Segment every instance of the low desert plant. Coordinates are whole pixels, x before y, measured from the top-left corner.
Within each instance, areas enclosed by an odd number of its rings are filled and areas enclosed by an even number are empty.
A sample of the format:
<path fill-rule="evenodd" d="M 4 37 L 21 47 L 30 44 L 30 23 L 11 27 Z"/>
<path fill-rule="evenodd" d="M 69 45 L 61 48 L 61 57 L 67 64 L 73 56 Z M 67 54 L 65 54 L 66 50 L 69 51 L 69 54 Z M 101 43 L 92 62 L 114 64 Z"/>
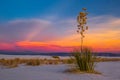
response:
<path fill-rule="evenodd" d="M 27 65 L 32 66 L 36 66 L 40 65 L 40 61 L 41 62 L 39 59 L 31 59 L 27 61 L 26 64 Z"/>
<path fill-rule="evenodd" d="M 14 59 L 0 59 L 0 65 L 10 68 L 13 68 L 18 66 L 18 62 Z"/>
<path fill-rule="evenodd" d="M 53 57 L 51 58 L 60 59 L 60 57 L 58 56 L 51 56 Z"/>
<path fill-rule="evenodd" d="M 75 60 L 71 58 L 66 60 L 68 61 L 65 63 L 69 64 L 73 64 Z"/>
<path fill-rule="evenodd" d="M 88 48 L 83 48 L 82 53 L 80 49 L 75 49 L 73 52 L 73 57 L 75 60 L 76 68 L 80 70 L 80 71 L 87 72 L 94 72 L 95 62 L 94 64 L 95 60 L 94 62 L 95 56 L 92 55 L 92 51 Z"/>

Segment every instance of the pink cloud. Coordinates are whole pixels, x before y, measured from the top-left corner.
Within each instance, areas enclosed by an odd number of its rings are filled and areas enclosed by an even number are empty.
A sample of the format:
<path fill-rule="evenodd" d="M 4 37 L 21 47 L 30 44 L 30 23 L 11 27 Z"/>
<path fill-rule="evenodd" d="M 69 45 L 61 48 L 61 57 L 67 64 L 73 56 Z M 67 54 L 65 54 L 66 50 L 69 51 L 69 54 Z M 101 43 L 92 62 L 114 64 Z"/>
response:
<path fill-rule="evenodd" d="M 3 50 L 14 51 L 15 49 L 14 45 L 9 43 L 0 43 L 0 50 Z"/>
<path fill-rule="evenodd" d="M 67 47 L 57 45 L 53 45 L 48 43 L 38 42 L 17 42 L 16 45 L 20 48 L 18 49 L 31 51 L 40 52 L 71 52 L 73 49 L 74 48 L 69 46 Z"/>

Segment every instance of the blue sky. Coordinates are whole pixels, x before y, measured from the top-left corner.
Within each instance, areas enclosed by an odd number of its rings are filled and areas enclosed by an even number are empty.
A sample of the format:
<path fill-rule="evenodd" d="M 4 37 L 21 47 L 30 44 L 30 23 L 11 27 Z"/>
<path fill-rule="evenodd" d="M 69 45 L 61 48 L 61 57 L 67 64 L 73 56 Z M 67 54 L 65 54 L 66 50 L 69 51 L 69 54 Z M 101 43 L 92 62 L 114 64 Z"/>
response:
<path fill-rule="evenodd" d="M 95 49 L 95 51 L 114 52 L 120 52 L 120 41 L 120 35 L 119 37 L 120 31 L 120 4 L 119 6 L 120 0 L 0 0 L 0 50 L 23 50 L 44 51 L 48 50 L 48 52 L 53 51 L 70 51 L 72 48 L 80 45 L 80 35 L 76 33 L 77 27 L 77 23 L 76 18 L 79 13 L 82 9 L 83 7 L 87 8 L 87 9 L 89 13 L 88 18 L 88 22 L 89 30 L 84 34 L 86 35 L 84 44 L 85 46 L 89 46 Z"/>
<path fill-rule="evenodd" d="M 86 7 L 88 10 L 90 14 L 91 15 L 95 16 L 100 15 L 111 15 L 115 16 L 120 17 L 120 12 L 118 8 L 120 7 L 119 2 L 120 4 L 120 0 L 86 0 L 88 1 L 84 0 L 0 0 L 0 19 L 1 21 L 6 20 L 10 20 L 20 18 L 41 18 L 45 19 L 47 16 L 51 16 L 51 18 L 54 16 L 58 17 L 58 19 L 65 18 L 76 18 L 76 16 L 81 10 L 82 7 Z"/>

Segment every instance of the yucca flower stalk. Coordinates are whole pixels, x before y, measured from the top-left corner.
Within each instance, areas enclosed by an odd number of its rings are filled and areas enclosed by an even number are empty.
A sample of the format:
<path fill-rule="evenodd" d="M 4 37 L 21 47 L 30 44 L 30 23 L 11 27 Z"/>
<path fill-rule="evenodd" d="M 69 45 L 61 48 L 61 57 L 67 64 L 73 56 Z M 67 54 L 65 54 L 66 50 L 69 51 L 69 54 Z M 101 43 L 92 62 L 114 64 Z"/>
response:
<path fill-rule="evenodd" d="M 88 9 L 84 8 L 82 9 L 83 11 L 82 13 L 81 11 L 77 17 L 77 21 L 79 25 L 76 26 L 78 27 L 77 34 L 78 32 L 81 36 L 81 51 L 82 53 L 83 41 L 84 36 L 85 38 L 84 33 L 87 29 L 88 31 L 88 26 L 86 26 L 87 22 L 87 16 L 88 14 L 86 10 Z"/>

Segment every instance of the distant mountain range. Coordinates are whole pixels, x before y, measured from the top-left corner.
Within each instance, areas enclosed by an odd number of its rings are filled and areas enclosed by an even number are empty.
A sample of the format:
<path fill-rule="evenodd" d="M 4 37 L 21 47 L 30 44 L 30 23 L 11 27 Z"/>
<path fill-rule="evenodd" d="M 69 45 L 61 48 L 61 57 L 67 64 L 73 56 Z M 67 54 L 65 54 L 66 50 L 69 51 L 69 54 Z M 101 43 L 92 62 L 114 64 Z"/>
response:
<path fill-rule="evenodd" d="M 53 56 L 71 56 L 73 54 L 71 53 L 60 52 L 52 53 L 42 53 L 38 52 L 26 51 L 22 52 L 8 51 L 2 51 L 1 49 L 0 54 L 9 55 L 40 55 Z M 99 56 L 103 56 L 116 57 L 120 57 L 120 53 L 95 53 L 93 54 Z"/>

